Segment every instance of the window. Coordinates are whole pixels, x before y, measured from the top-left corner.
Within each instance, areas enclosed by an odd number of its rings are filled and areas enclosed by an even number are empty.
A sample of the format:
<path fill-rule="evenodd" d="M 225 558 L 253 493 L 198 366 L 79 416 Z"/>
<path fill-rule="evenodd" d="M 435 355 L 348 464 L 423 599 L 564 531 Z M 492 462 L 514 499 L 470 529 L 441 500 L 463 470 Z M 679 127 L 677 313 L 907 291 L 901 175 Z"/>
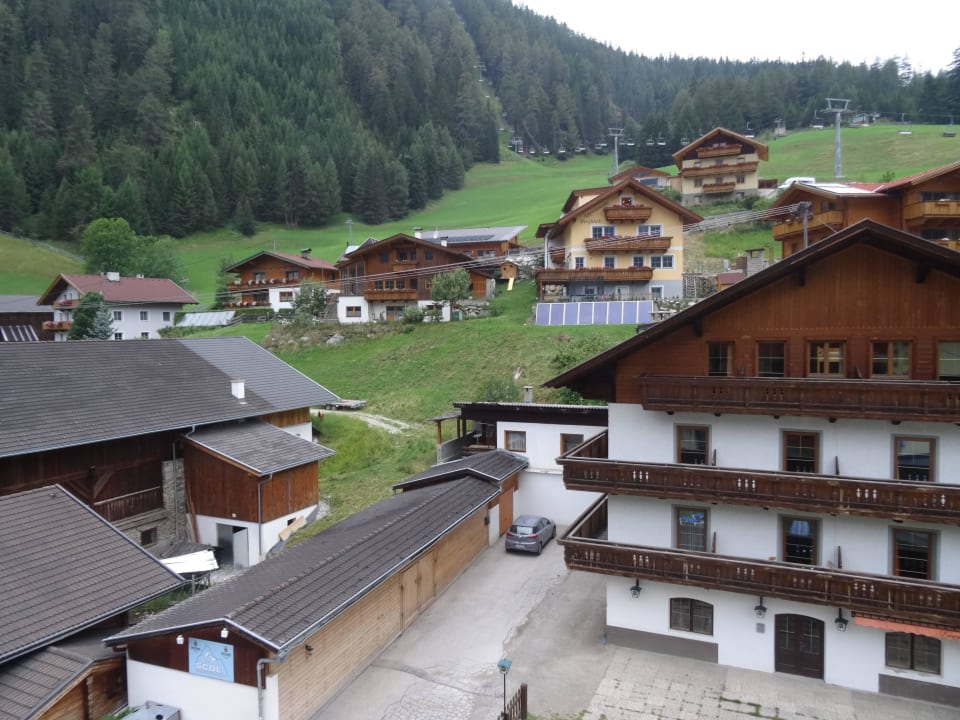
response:
<path fill-rule="evenodd" d="M 294 298 L 294 294 L 293 291 L 281 291 L 279 294 L 279 302 L 293 302 Z"/>
<path fill-rule="evenodd" d="M 351 318 L 357 318 L 361 317 L 361 306 L 346 306 L 346 317 Z"/>
<path fill-rule="evenodd" d="M 650 264 L 653 269 L 672 269 L 674 266 L 674 256 L 670 255 L 653 255 L 650 259 Z"/>
<path fill-rule="evenodd" d="M 817 375 L 843 376 L 845 372 L 844 365 L 844 342 L 811 342 L 809 346 L 808 361 L 808 375 Z"/>
<path fill-rule="evenodd" d="M 424 253 L 424 259 L 427 260 L 432 260 L 433 258 L 433 251 L 425 248 Z"/>
<path fill-rule="evenodd" d="M 585 437 L 581 434 L 575 434 L 561 433 L 561 454 L 565 454 L 581 443 L 582 443 Z"/>
<path fill-rule="evenodd" d="M 910 367 L 910 343 L 905 341 L 893 341 L 889 342 L 872 342 L 871 377 L 887 377 L 904 378 L 909 377 Z"/>
<path fill-rule="evenodd" d="M 785 342 L 759 342 L 757 347 L 758 349 L 758 377 L 784 377 L 785 373 Z"/>
<path fill-rule="evenodd" d="M 708 444 L 709 436 L 709 428 L 704 426 L 677 426 L 677 462 L 689 464 L 708 464 L 708 458 L 709 448 Z"/>
<path fill-rule="evenodd" d="M 396 280 L 396 289 L 401 290 L 405 289 L 406 285 L 406 281 L 403 279 L 400 279 Z"/>
<path fill-rule="evenodd" d="M 651 286 L 649 287 L 651 299 L 657 300 L 663 298 L 663 286 Z"/>
<path fill-rule="evenodd" d="M 579 256 L 574 258 L 575 269 L 584 269 L 585 265 L 585 257 Z"/>
<path fill-rule="evenodd" d="M 783 517 L 782 522 L 782 561 L 807 565 L 818 565 L 818 553 L 819 521 L 814 519 L 794 517 Z"/>
<path fill-rule="evenodd" d="M 644 265 L 644 258 L 641 254 L 640 256 L 633 256 L 632 261 L 632 268 L 642 268 Z"/>
<path fill-rule="evenodd" d="M 933 480 L 933 469 L 935 457 L 935 438 L 917 438 L 894 436 L 894 478 L 899 480 L 918 481 L 926 482 Z"/>
<path fill-rule="evenodd" d="M 375 280 L 373 283 L 374 290 L 380 291 L 379 290 L 384 290 L 384 282 L 381 280 Z"/>
<path fill-rule="evenodd" d="M 706 551 L 706 532 L 707 510 L 700 508 L 677 508 L 676 515 L 677 526 L 676 531 L 677 536 L 676 541 L 677 548 L 683 550 Z"/>
<path fill-rule="evenodd" d="M 509 431 L 505 431 L 505 439 L 504 443 L 507 450 L 515 452 L 526 452 L 526 435 L 525 431 Z"/>
<path fill-rule="evenodd" d="M 938 379 L 954 381 L 960 380 L 960 342 L 940 342 L 938 348 Z"/>
<path fill-rule="evenodd" d="M 267 279 L 265 271 L 257 271 L 253 273 L 253 282 L 260 284 L 265 283 Z"/>
<path fill-rule="evenodd" d="M 381 252 L 379 256 L 380 262 L 383 264 L 388 264 L 389 262 L 389 256 L 388 252 Z"/>
<path fill-rule="evenodd" d="M 157 542 L 158 532 L 157 527 L 150 528 L 140 531 L 140 545 L 145 547 L 148 546 L 153 545 Z"/>
<path fill-rule="evenodd" d="M 164 322 L 170 322 L 171 318 L 171 312 L 169 311 L 163 311 L 162 316 L 163 323 Z"/>
<path fill-rule="evenodd" d="M 285 271 L 285 282 L 292 282 L 299 281 L 300 277 L 300 271 L 297 269 Z"/>
<path fill-rule="evenodd" d="M 113 339 L 118 341 L 123 340 L 123 333 L 121 332 L 117 332 L 115 333 L 114 334 Z"/>
<path fill-rule="evenodd" d="M 893 533 L 893 574 L 902 577 L 921 579 L 932 579 L 933 549 L 934 539 L 933 533 L 906 529 L 896 529 Z"/>
<path fill-rule="evenodd" d="M 742 184 L 746 182 L 745 175 L 741 174 L 737 175 L 736 176 L 736 181 L 738 184 Z"/>
<path fill-rule="evenodd" d="M 703 186 L 703 179 L 698 177 L 694 179 L 694 186 L 698 188 Z"/>
<path fill-rule="evenodd" d="M 121 321 L 122 319 L 122 311 L 116 310 L 114 311 L 113 312 L 113 320 L 116 321 Z"/>
<path fill-rule="evenodd" d="M 712 342 L 708 344 L 708 375 L 713 376 L 729 376 L 730 374 L 733 344 L 726 342 Z"/>
<path fill-rule="evenodd" d="M 410 289 L 417 289 L 418 287 L 418 279 L 416 278 L 411 278 L 409 282 L 409 285 Z"/>
<path fill-rule="evenodd" d="M 614 256 L 605 256 L 603 260 L 604 260 L 604 269 L 614 269 L 616 265 L 615 258 Z"/>
<path fill-rule="evenodd" d="M 614 236 L 615 232 L 615 226 L 611 225 L 596 225 L 591 227 L 591 237 L 595 239 L 597 238 L 610 237 Z"/>
<path fill-rule="evenodd" d="M 885 635 L 885 662 L 887 666 L 937 674 L 941 673 L 941 643 L 938 639 L 931 637 L 906 633 L 896 633 L 892 632 Z"/>
<path fill-rule="evenodd" d="M 660 237 L 662 233 L 662 225 L 658 224 L 642 224 L 638 226 L 637 235 L 644 235 L 656 237 Z"/>
<path fill-rule="evenodd" d="M 819 435 L 815 433 L 785 431 L 783 435 L 783 469 L 790 472 L 819 473 Z"/>
<path fill-rule="evenodd" d="M 147 311 L 140 311 L 139 314 L 140 321 L 147 321 L 149 318 L 149 312 Z"/>
<path fill-rule="evenodd" d="M 140 338 L 143 339 L 149 339 L 149 332 L 148 332 L 145 331 L 140 333 Z"/>
<path fill-rule="evenodd" d="M 670 628 L 709 635 L 713 635 L 713 606 L 708 603 L 688 598 L 670 598 Z"/>

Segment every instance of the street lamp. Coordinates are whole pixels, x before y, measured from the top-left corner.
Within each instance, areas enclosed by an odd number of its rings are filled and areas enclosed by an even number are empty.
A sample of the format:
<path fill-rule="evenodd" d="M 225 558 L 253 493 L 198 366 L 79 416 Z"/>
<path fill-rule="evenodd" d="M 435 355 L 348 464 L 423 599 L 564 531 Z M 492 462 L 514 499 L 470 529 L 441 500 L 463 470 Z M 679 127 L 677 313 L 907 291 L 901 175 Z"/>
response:
<path fill-rule="evenodd" d="M 503 720 L 507 720 L 508 716 L 506 706 L 506 677 L 512 664 L 512 661 L 506 658 L 502 658 L 497 664 L 499 672 L 503 675 L 503 714 L 502 716 Z"/>

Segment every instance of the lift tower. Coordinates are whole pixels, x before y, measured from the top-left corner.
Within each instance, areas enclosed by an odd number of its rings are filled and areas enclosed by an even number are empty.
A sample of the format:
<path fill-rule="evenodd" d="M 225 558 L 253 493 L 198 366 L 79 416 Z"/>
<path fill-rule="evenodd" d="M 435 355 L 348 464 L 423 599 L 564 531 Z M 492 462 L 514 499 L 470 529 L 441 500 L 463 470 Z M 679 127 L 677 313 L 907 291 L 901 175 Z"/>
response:
<path fill-rule="evenodd" d="M 842 115 L 849 112 L 849 107 L 850 99 L 826 98 L 827 107 L 819 111 L 821 113 L 834 115 L 835 138 L 834 157 L 834 172 L 835 178 L 839 179 L 842 177 L 841 156 L 841 139 L 840 132 Z"/>

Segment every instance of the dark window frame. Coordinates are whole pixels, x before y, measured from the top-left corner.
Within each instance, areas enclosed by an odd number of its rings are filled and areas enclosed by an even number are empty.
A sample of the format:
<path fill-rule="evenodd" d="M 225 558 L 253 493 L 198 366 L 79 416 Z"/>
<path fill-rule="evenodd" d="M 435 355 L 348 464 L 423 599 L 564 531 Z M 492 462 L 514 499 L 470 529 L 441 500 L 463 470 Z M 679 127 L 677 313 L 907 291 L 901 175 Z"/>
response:
<path fill-rule="evenodd" d="M 677 506 L 674 514 L 675 532 L 675 544 L 677 549 L 703 552 L 707 552 L 707 537 L 709 518 L 709 509 L 695 506 Z M 694 516 L 700 514 L 703 518 L 696 524 L 682 522 L 681 518 L 686 515 Z"/>
<path fill-rule="evenodd" d="M 707 376 L 723 377 L 727 377 L 731 375 L 734 343 L 725 341 L 707 342 Z"/>
<path fill-rule="evenodd" d="M 821 524 L 819 519 L 792 515 L 785 515 L 780 518 L 781 525 L 780 556 L 782 561 L 802 565 L 816 566 L 820 564 L 819 557 L 821 542 Z M 799 531 L 806 525 L 809 529 L 809 534 L 803 534 Z"/>
<path fill-rule="evenodd" d="M 757 377 L 786 377 L 786 361 L 787 351 L 786 342 L 782 340 L 766 340 L 757 342 Z"/>
<path fill-rule="evenodd" d="M 870 376 L 875 378 L 908 379 L 912 376 L 912 342 L 908 340 L 878 340 L 871 342 Z M 905 372 L 896 372 L 898 365 L 905 361 L 906 365 Z M 905 355 L 898 351 L 903 349 L 907 350 Z"/>
<path fill-rule="evenodd" d="M 702 425 L 681 425 L 677 424 L 675 433 L 676 453 L 676 462 L 684 464 L 710 465 L 710 427 Z"/>
<path fill-rule="evenodd" d="M 814 340 L 807 343 L 807 375 L 813 377 L 846 377 L 846 342 L 834 340 Z"/>
<path fill-rule="evenodd" d="M 928 436 L 916 436 L 894 435 L 893 440 L 893 479 L 920 482 L 935 482 L 936 453 L 936 438 Z M 927 463 L 925 467 L 905 460 L 906 457 L 918 457 L 917 453 L 907 454 L 901 451 L 902 443 L 927 443 Z"/>
<path fill-rule="evenodd" d="M 898 527 L 892 529 L 891 543 L 892 547 L 892 574 L 898 577 L 926 580 L 934 580 L 934 573 L 937 543 L 937 533 L 930 531 Z M 925 545 L 919 541 L 925 540 Z"/>
<path fill-rule="evenodd" d="M 525 453 L 527 446 L 526 431 L 516 430 L 504 430 L 504 448 L 509 451 Z"/>
<path fill-rule="evenodd" d="M 561 433 L 560 438 L 560 443 L 561 455 L 565 454 L 584 441 L 584 435 L 575 433 Z"/>
<path fill-rule="evenodd" d="M 939 639 L 932 637 L 907 633 L 889 632 L 885 634 L 885 666 L 938 675 L 942 674 L 942 644 Z"/>
<path fill-rule="evenodd" d="M 712 604 L 691 598 L 670 598 L 670 629 L 683 631 L 706 635 L 713 635 L 713 623 L 714 610 Z"/>
<path fill-rule="evenodd" d="M 797 472 L 811 474 L 819 474 L 821 465 L 820 460 L 820 432 L 807 431 L 781 430 L 781 468 L 787 472 Z M 812 459 L 804 456 L 793 450 L 803 451 L 812 450 Z M 809 468 L 800 466 L 808 463 L 813 465 Z"/>

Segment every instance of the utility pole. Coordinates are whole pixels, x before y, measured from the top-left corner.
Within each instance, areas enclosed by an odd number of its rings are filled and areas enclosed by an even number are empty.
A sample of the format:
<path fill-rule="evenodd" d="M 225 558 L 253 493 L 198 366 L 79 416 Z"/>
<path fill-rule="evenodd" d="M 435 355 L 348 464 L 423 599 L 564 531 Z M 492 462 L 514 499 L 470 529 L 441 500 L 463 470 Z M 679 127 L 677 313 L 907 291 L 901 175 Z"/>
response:
<path fill-rule="evenodd" d="M 619 164 L 618 145 L 619 139 L 622 135 L 624 129 L 616 127 L 608 128 L 608 133 L 614 140 L 614 176 L 619 172 Z"/>
<path fill-rule="evenodd" d="M 850 99 L 826 98 L 827 107 L 819 112 L 834 115 L 835 137 L 834 160 L 834 174 L 837 179 L 842 178 L 841 155 L 841 139 L 840 132 L 842 115 L 848 112 Z"/>

